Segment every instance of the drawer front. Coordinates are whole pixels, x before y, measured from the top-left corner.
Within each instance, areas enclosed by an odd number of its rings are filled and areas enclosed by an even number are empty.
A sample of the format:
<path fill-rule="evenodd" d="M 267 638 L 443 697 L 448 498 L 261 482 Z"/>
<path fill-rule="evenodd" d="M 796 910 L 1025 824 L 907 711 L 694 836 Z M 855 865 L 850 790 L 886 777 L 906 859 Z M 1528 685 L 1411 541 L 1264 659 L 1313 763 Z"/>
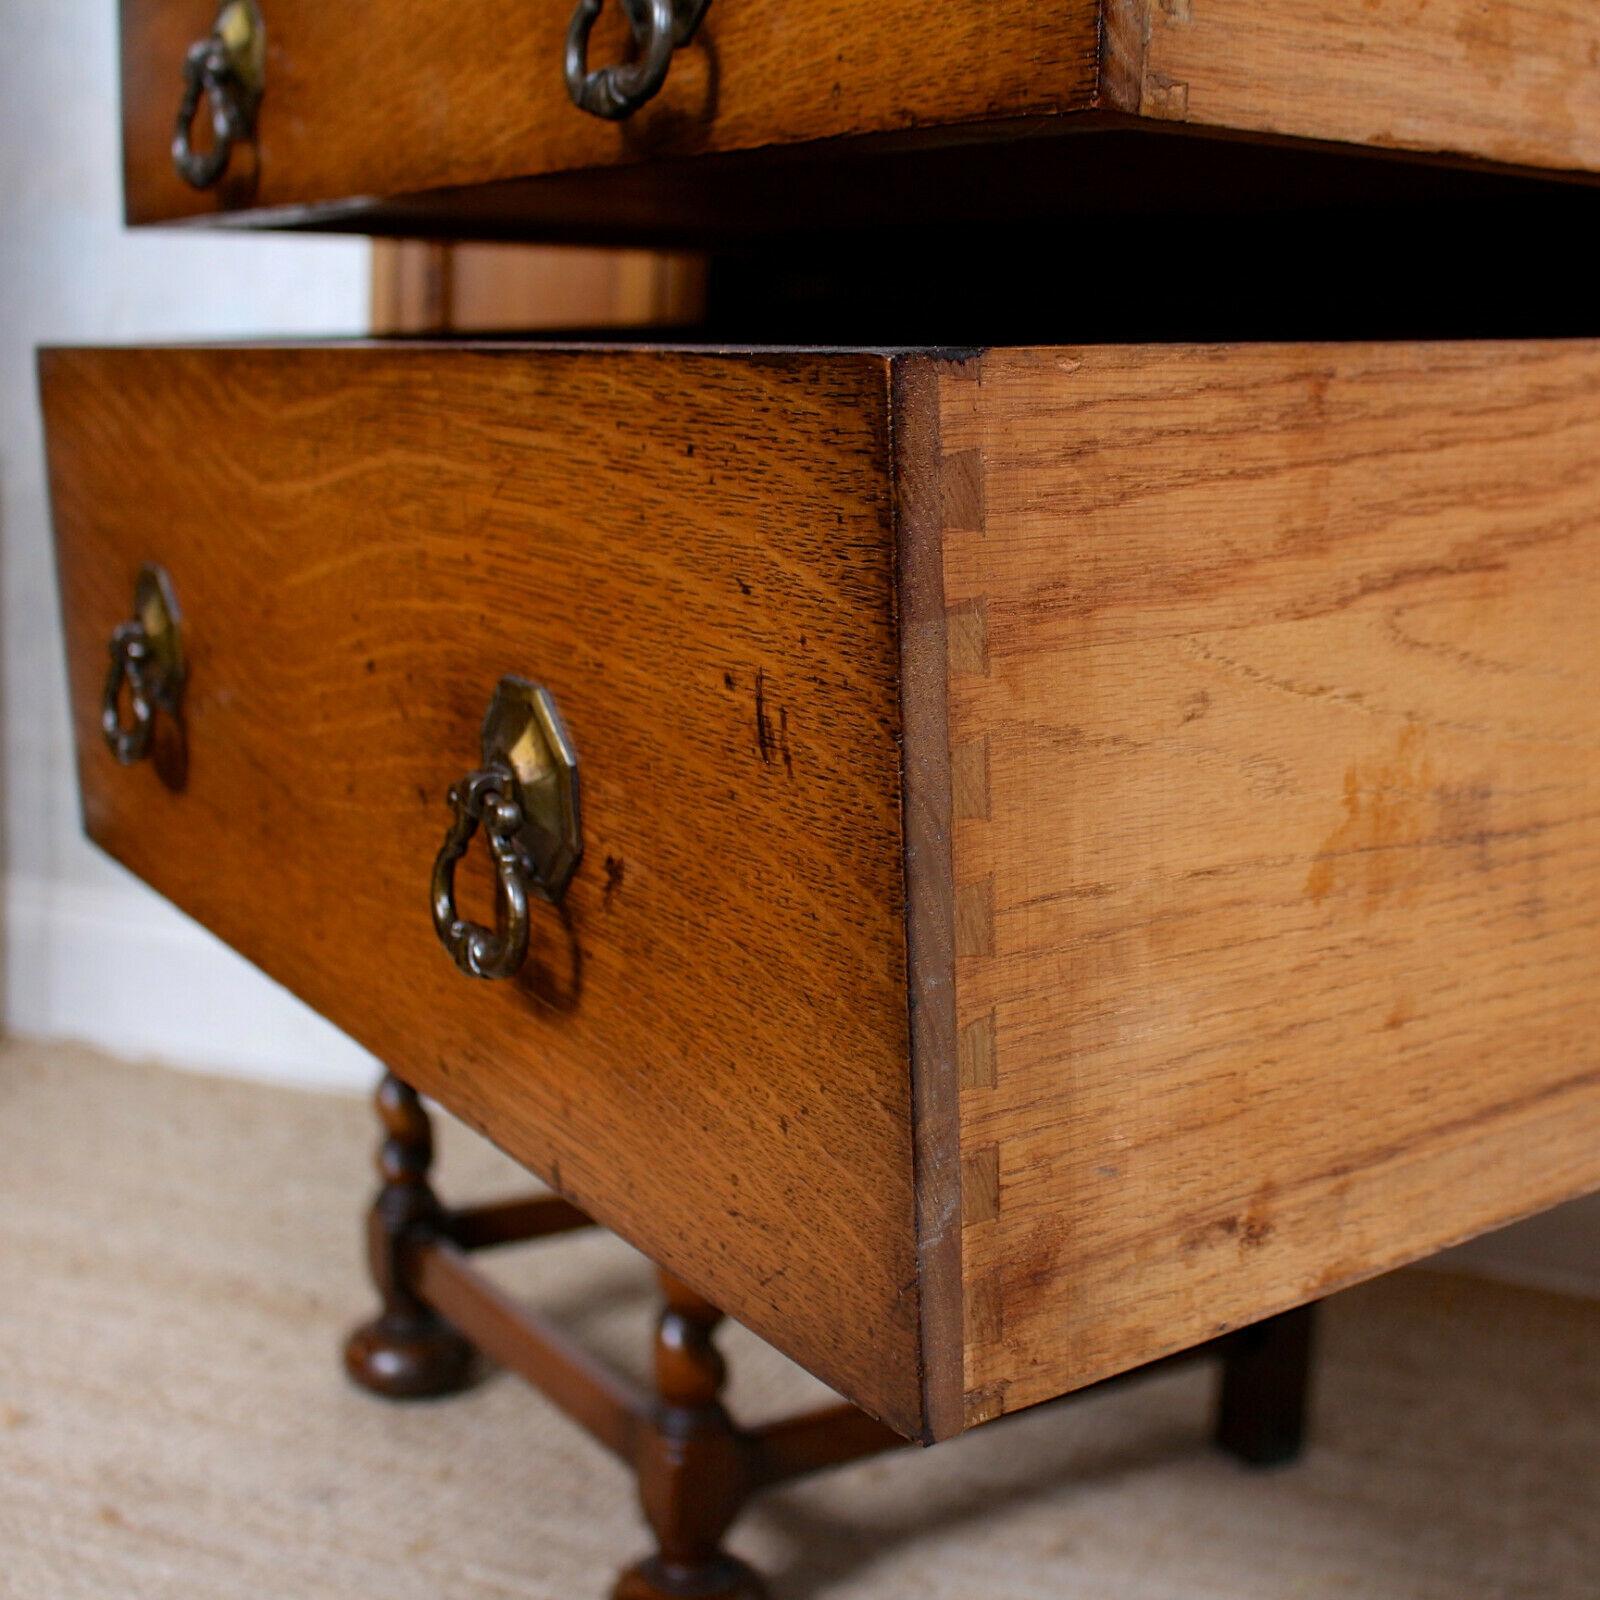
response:
<path fill-rule="evenodd" d="M 835 1385 L 910 1430 L 918 1409 L 893 606 L 893 539 L 883 358 L 741 360 L 683 355 L 348 349 L 47 352 L 42 371 L 85 822 L 96 842 L 392 1065 L 569 1195 Z M 479 730 L 491 692 L 506 673 L 537 679 L 553 693 L 579 758 L 584 856 L 560 909 L 535 903 L 529 964 L 510 982 L 465 978 L 442 950 L 430 918 L 430 872 L 450 821 L 446 790 L 480 764 Z M 170 575 L 187 656 L 185 773 L 170 756 L 119 766 L 99 729 L 108 639 L 129 613 L 142 562 Z M 461 891 L 481 921 L 488 893 L 463 878 Z"/>
<path fill-rule="evenodd" d="M 573 3 L 557 0 L 508 6 L 475 0 L 260 0 L 268 45 L 257 160 L 241 159 L 230 180 L 199 192 L 177 177 L 169 151 L 185 53 L 212 28 L 216 0 L 123 0 L 124 141 L 128 219 L 139 222 L 225 210 L 314 205 L 807 141 L 1080 107 L 1093 95 L 1097 72 L 1097 0 L 1072 0 L 1065 6 L 974 7 L 963 0 L 894 0 L 872 5 L 825 0 L 711 0 L 693 43 L 677 51 L 659 96 L 623 124 L 602 121 L 571 103 L 562 64 Z M 593 64 L 622 60 L 626 38 L 619 0 L 608 0 L 590 43 Z"/>
<path fill-rule="evenodd" d="M 237 212 L 385 231 L 506 232 L 677 237 L 737 230 L 750 209 L 775 231 L 826 224 L 835 213 L 871 223 L 905 183 L 930 189 L 920 214 L 962 204 L 982 210 L 985 187 L 996 183 L 1026 215 L 1082 189 L 1084 151 L 1026 177 L 1044 147 L 1013 136 L 1083 126 L 1087 112 L 1261 135 L 1463 156 L 1554 170 L 1600 171 L 1600 14 L 1566 0 L 1463 0 L 1330 7 L 1324 0 L 1070 0 L 1064 5 L 956 0 L 710 0 L 693 41 L 674 52 L 661 92 L 623 123 L 604 121 L 572 105 L 562 71 L 571 7 L 563 0 L 507 7 L 478 0 L 259 0 L 266 42 L 256 144 L 241 147 L 223 178 L 198 189 L 177 174 L 170 149 L 187 51 L 211 32 L 218 0 L 122 0 L 126 212 L 134 223 Z M 854 170 L 840 162 L 855 139 L 890 153 L 976 142 L 981 164 Z M 773 208 L 770 173 L 743 178 L 699 157 L 759 152 L 832 140 L 784 171 L 785 211 Z M 627 34 L 618 0 L 608 0 L 590 42 L 592 64 L 622 60 Z M 473 196 L 466 189 L 559 175 L 562 183 Z M 1187 147 L 1163 145 L 1158 161 L 1182 162 Z M 440 190 L 423 206 L 401 200 Z"/>

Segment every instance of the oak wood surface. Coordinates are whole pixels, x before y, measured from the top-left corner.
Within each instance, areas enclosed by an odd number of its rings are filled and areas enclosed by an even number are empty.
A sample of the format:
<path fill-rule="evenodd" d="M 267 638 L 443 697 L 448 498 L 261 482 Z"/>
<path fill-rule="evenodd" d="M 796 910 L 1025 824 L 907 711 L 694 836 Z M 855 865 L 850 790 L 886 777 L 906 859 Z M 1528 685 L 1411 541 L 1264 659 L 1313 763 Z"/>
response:
<path fill-rule="evenodd" d="M 953 821 L 963 1215 L 967 1420 L 1015 1409 L 1320 1294 L 1600 1183 L 1600 437 L 1600 345 L 1577 343 L 1039 349 L 996 352 L 940 371 L 952 771 L 968 774 Z"/>
<path fill-rule="evenodd" d="M 1593 171 L 1600 167 L 1600 12 L 1585 0 L 1373 0 L 1356 6 L 1320 0 L 1108 0 L 1107 102 L 1147 117 L 1271 135 L 1289 135 L 1419 152 L 1440 151 L 1526 166 Z"/>
<path fill-rule="evenodd" d="M 962 1354 L 961 1187 L 959 1108 L 956 1074 L 956 1000 L 953 982 L 952 775 L 948 721 L 948 670 L 941 542 L 944 471 L 940 444 L 939 369 L 933 362 L 899 362 L 892 391 L 896 485 L 899 521 L 899 617 L 908 998 L 915 1139 L 913 1144 L 925 1431 L 934 1440 L 960 1432 L 964 1425 Z"/>
<path fill-rule="evenodd" d="M 561 69 L 572 7 L 564 0 L 543 0 L 513 8 L 454 0 L 276 0 L 268 9 L 267 97 L 261 111 L 258 161 L 242 161 L 232 186 L 198 194 L 174 174 L 169 149 L 185 50 L 210 30 L 214 0 L 122 0 L 125 195 L 130 222 L 203 215 L 237 204 L 270 208 L 486 183 L 523 176 L 1023 114 L 1051 114 L 1088 105 L 1097 81 L 1099 0 L 1070 0 L 1056 6 L 972 6 L 964 0 L 886 0 L 868 7 L 845 0 L 788 0 L 784 5 L 713 0 L 694 45 L 678 52 L 661 96 L 623 125 L 606 123 L 574 108 Z M 595 29 L 591 61 L 619 60 L 625 32 L 614 0 Z"/>
<path fill-rule="evenodd" d="M 973 355 L 437 347 L 49 353 L 43 367 L 85 815 L 93 837 L 268 971 L 690 1284 L 902 1431 L 934 1438 L 1152 1360 L 1600 1184 L 1600 718 L 1594 614 L 1600 580 L 1600 345 L 1571 343 L 1024 348 Z M 543 913 L 532 973 L 516 985 L 471 984 L 437 950 L 425 903 L 447 786 L 475 764 L 481 708 L 502 671 L 539 676 L 556 691 L 583 757 L 588 844 L 564 931 Z M 105 646 L 147 558 L 173 574 L 192 662 L 186 788 L 113 764 L 97 729 Z"/>
<path fill-rule="evenodd" d="M 713 1 L 696 44 L 678 53 L 660 98 L 622 125 L 603 123 L 569 104 L 560 67 L 569 6 L 553 0 L 517 10 L 452 0 L 275 0 L 268 13 L 268 81 L 258 141 L 217 189 L 197 193 L 175 175 L 168 150 L 185 48 L 211 26 L 213 0 L 122 0 L 124 164 L 130 222 L 233 216 L 385 232 L 676 239 L 691 246 L 759 214 L 764 232 L 799 232 L 871 219 L 885 208 L 935 221 L 944 207 L 983 208 L 974 163 L 1014 212 L 1057 217 L 1084 185 L 1082 166 L 1105 161 L 1115 190 L 1126 150 L 1100 132 L 1062 159 L 1030 136 L 1138 123 L 1575 172 L 1600 172 L 1600 14 L 1581 0 L 1379 0 L 1355 7 L 1322 0 L 1069 0 L 1062 6 L 930 0 Z M 855 156 L 895 148 L 973 147 L 944 168 L 953 182 L 929 182 L 928 170 L 852 166 Z M 616 59 L 622 30 L 614 0 L 597 28 L 593 60 Z M 1188 172 L 1198 156 L 1193 144 L 1162 142 L 1156 164 Z M 754 175 L 714 174 L 719 159 L 755 157 Z M 1187 206 L 1200 179 L 1177 184 Z"/>
<path fill-rule="evenodd" d="M 657 252 L 495 244 L 447 244 L 427 241 L 379 239 L 373 243 L 371 331 L 377 335 L 467 333 L 513 330 L 523 333 L 559 329 L 669 328 L 696 322 L 704 313 L 704 262 L 695 256 Z"/>
<path fill-rule="evenodd" d="M 42 371 L 85 820 L 93 838 L 147 881 L 570 1197 L 813 1371 L 907 1433 L 921 1426 L 898 778 L 893 519 L 885 358 L 355 347 L 45 353 Z M 479 763 L 478 728 L 495 681 L 507 671 L 539 678 L 556 693 L 581 759 L 587 851 L 560 921 L 539 907 L 529 968 L 515 983 L 464 979 L 439 947 L 429 918 L 428 874 L 448 821 L 445 790 Z M 172 574 L 189 654 L 187 786 L 172 793 L 150 766 L 118 768 L 97 729 L 106 647 L 146 559 Z"/>

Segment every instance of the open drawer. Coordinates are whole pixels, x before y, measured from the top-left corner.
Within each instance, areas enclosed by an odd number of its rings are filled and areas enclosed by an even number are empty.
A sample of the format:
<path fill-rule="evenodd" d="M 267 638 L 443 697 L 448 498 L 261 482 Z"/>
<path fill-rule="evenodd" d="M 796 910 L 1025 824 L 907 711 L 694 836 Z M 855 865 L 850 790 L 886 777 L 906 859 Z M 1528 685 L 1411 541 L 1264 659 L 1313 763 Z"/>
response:
<path fill-rule="evenodd" d="M 41 367 L 86 828 L 110 853 L 568 1196 L 865 1408 L 907 1433 L 939 1438 L 1245 1324 L 1600 1184 L 1600 343 L 1008 349 L 975 353 L 385 346 L 47 351 Z M 571 836 L 552 900 L 529 897 L 527 959 L 503 982 L 463 976 L 429 914 L 452 788 L 483 763 L 484 708 L 507 674 L 542 685 L 579 770 L 581 803 L 549 813 Z M 111 749 L 102 726 L 110 639 L 125 679 L 136 581 L 147 562 L 166 574 L 175 620 L 143 585 L 143 673 L 179 631 L 183 670 L 146 693 L 154 735 Z M 488 934 L 490 888 L 460 879 Z"/>

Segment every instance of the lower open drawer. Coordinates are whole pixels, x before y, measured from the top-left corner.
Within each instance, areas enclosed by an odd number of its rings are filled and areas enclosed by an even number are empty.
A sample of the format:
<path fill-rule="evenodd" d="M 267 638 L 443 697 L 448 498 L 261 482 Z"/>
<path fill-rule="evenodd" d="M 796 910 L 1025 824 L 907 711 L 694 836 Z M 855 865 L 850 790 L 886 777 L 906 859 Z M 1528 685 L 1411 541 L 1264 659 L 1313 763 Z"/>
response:
<path fill-rule="evenodd" d="M 936 1438 L 1184 1347 L 1600 1184 L 1600 344 L 1491 344 L 1017 349 L 970 353 L 361 346 L 46 352 L 42 372 L 85 823 L 106 850 L 547 1180 L 851 1398 L 907 1433 Z M 577 766 L 581 807 L 529 800 L 582 854 L 556 901 L 530 897 L 528 957 L 505 981 L 465 977 L 435 934 L 435 858 L 455 816 L 445 795 L 484 763 L 484 708 L 507 674 L 543 686 Z M 183 652 L 180 694 L 146 576 L 138 632 L 118 634 L 118 675 L 144 685 L 154 727 L 145 745 L 123 686 L 121 761 L 102 729 L 108 651 L 146 563 L 164 572 Z M 494 921 L 481 837 L 455 886 L 463 920 Z"/>

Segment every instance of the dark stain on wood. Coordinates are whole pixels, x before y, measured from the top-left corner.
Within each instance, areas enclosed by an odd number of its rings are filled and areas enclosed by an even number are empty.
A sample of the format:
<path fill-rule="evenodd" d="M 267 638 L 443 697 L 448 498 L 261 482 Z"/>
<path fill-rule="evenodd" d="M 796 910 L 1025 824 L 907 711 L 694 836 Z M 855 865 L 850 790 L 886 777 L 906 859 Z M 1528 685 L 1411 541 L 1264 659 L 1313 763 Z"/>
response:
<path fill-rule="evenodd" d="M 623 885 L 625 874 L 625 864 L 624 859 L 607 854 L 604 861 L 605 882 L 602 893 L 602 909 L 610 910 L 614 896 L 619 892 Z"/>

